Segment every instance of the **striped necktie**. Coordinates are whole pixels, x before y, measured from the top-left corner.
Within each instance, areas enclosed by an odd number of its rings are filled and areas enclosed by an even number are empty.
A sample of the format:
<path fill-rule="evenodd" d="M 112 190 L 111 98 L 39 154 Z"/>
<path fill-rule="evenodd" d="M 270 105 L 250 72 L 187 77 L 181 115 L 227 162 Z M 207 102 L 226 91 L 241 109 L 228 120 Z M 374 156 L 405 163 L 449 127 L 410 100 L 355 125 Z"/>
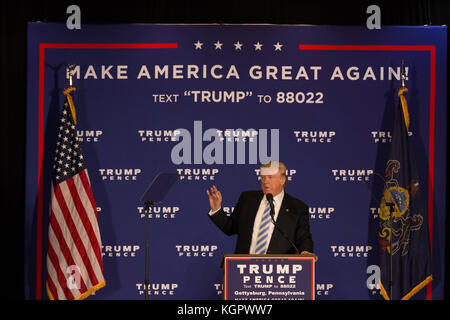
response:
<path fill-rule="evenodd" d="M 258 232 L 256 245 L 255 254 L 265 254 L 267 250 L 269 242 L 269 226 L 271 218 L 270 213 L 270 207 L 267 203 L 267 207 L 266 207 L 261 220 Z"/>

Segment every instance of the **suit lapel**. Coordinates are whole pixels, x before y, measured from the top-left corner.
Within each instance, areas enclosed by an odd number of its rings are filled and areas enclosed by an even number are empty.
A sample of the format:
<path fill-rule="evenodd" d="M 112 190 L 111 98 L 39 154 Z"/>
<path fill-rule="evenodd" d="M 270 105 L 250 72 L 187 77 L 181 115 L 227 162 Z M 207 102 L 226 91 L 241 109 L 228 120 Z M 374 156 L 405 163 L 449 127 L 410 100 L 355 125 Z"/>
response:
<path fill-rule="evenodd" d="M 258 195 L 253 198 L 251 203 L 250 206 L 251 206 L 248 211 L 249 213 L 248 221 L 249 221 L 250 234 L 252 234 L 253 230 L 254 223 L 257 212 L 259 208 L 259 206 L 264 195 L 262 191 L 258 194 Z"/>
<path fill-rule="evenodd" d="M 285 192 L 282 202 L 278 216 L 276 221 L 281 230 L 289 237 L 288 229 L 289 230 L 291 226 L 295 224 L 295 217 L 292 213 L 293 208 L 291 207 L 288 194 Z M 280 249 L 278 246 L 280 242 L 286 241 L 275 226 L 273 232 L 271 239 L 268 249 L 268 251 L 272 252 L 276 252 Z M 283 241 L 280 240 L 283 239 Z"/>
<path fill-rule="evenodd" d="M 243 218 L 244 226 L 245 224 L 245 233 L 242 233 L 238 239 L 239 244 L 238 244 L 243 252 L 248 253 L 250 248 L 250 246 L 252 239 L 253 230 L 255 219 L 261 200 L 264 195 L 262 191 L 260 193 L 254 194 L 247 199 L 247 204 L 244 209 L 245 215 Z"/>

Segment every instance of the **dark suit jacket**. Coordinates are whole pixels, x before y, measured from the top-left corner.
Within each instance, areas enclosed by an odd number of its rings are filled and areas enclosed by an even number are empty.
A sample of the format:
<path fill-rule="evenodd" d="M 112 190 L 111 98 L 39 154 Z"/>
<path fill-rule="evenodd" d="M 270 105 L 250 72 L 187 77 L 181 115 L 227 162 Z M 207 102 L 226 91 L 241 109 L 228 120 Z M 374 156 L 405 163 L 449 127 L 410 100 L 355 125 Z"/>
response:
<path fill-rule="evenodd" d="M 264 195 L 262 191 L 246 191 L 241 194 L 232 214 L 229 216 L 221 209 L 210 217 L 215 224 L 227 235 L 238 234 L 235 251 L 236 254 L 248 254 L 250 247 L 252 236 L 255 217 L 261 201 Z M 301 201 L 289 195 L 285 192 L 278 217 L 276 221 L 283 233 L 296 245 L 300 252 L 305 251 L 313 252 L 313 242 L 309 226 L 309 215 L 308 206 Z M 292 246 L 275 227 L 268 247 L 267 254 L 284 254 L 295 253 L 295 249 Z"/>

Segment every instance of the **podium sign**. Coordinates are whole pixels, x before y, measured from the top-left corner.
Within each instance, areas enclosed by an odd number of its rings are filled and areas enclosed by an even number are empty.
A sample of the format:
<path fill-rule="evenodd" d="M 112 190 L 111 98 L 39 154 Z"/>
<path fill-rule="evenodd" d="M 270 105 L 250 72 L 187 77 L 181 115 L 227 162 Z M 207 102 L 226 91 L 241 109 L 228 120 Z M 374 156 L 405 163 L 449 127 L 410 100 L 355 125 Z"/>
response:
<path fill-rule="evenodd" d="M 314 255 L 224 255 L 224 262 L 223 293 L 223 300 L 314 300 L 315 296 L 314 292 L 315 280 L 315 264 Z"/>

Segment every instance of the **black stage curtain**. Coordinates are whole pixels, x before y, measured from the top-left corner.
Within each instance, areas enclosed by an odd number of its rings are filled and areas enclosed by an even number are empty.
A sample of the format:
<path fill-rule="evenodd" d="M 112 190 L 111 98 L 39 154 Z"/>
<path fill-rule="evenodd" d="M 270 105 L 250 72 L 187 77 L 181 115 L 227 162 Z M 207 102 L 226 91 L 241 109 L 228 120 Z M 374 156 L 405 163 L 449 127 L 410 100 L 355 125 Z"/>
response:
<path fill-rule="evenodd" d="M 4 293 L 11 299 L 23 299 L 23 241 L 25 170 L 26 99 L 26 56 L 27 22 L 33 21 L 52 22 L 65 22 L 68 16 L 65 9 L 72 4 L 77 4 L 81 10 L 81 23 L 225 23 L 229 24 L 240 23 L 301 24 L 334 25 L 365 25 L 367 17 L 366 10 L 369 5 L 376 4 L 381 8 L 381 25 L 448 25 L 450 21 L 450 1 L 445 0 L 337 1 L 310 0 L 306 1 L 269 0 L 251 1 L 235 0 L 223 1 L 219 0 L 199 1 L 186 0 L 181 2 L 164 0 L 150 1 L 129 0 L 125 1 L 60 1 L 38 0 L 33 1 L 17 0 L 1 0 L 1 46 L 1 96 L 1 168 L 6 179 L 2 179 L 2 221 L 4 239 L 3 243 L 2 264 L 11 263 L 7 267 L 9 273 L 1 280 L 7 279 L 7 283 L 2 281 Z M 447 300 L 450 296 L 449 273 L 447 272 L 445 289 Z M 450 254 L 449 231 L 446 240 L 447 267 Z M 450 230 L 450 219 L 447 219 L 447 230 Z"/>

